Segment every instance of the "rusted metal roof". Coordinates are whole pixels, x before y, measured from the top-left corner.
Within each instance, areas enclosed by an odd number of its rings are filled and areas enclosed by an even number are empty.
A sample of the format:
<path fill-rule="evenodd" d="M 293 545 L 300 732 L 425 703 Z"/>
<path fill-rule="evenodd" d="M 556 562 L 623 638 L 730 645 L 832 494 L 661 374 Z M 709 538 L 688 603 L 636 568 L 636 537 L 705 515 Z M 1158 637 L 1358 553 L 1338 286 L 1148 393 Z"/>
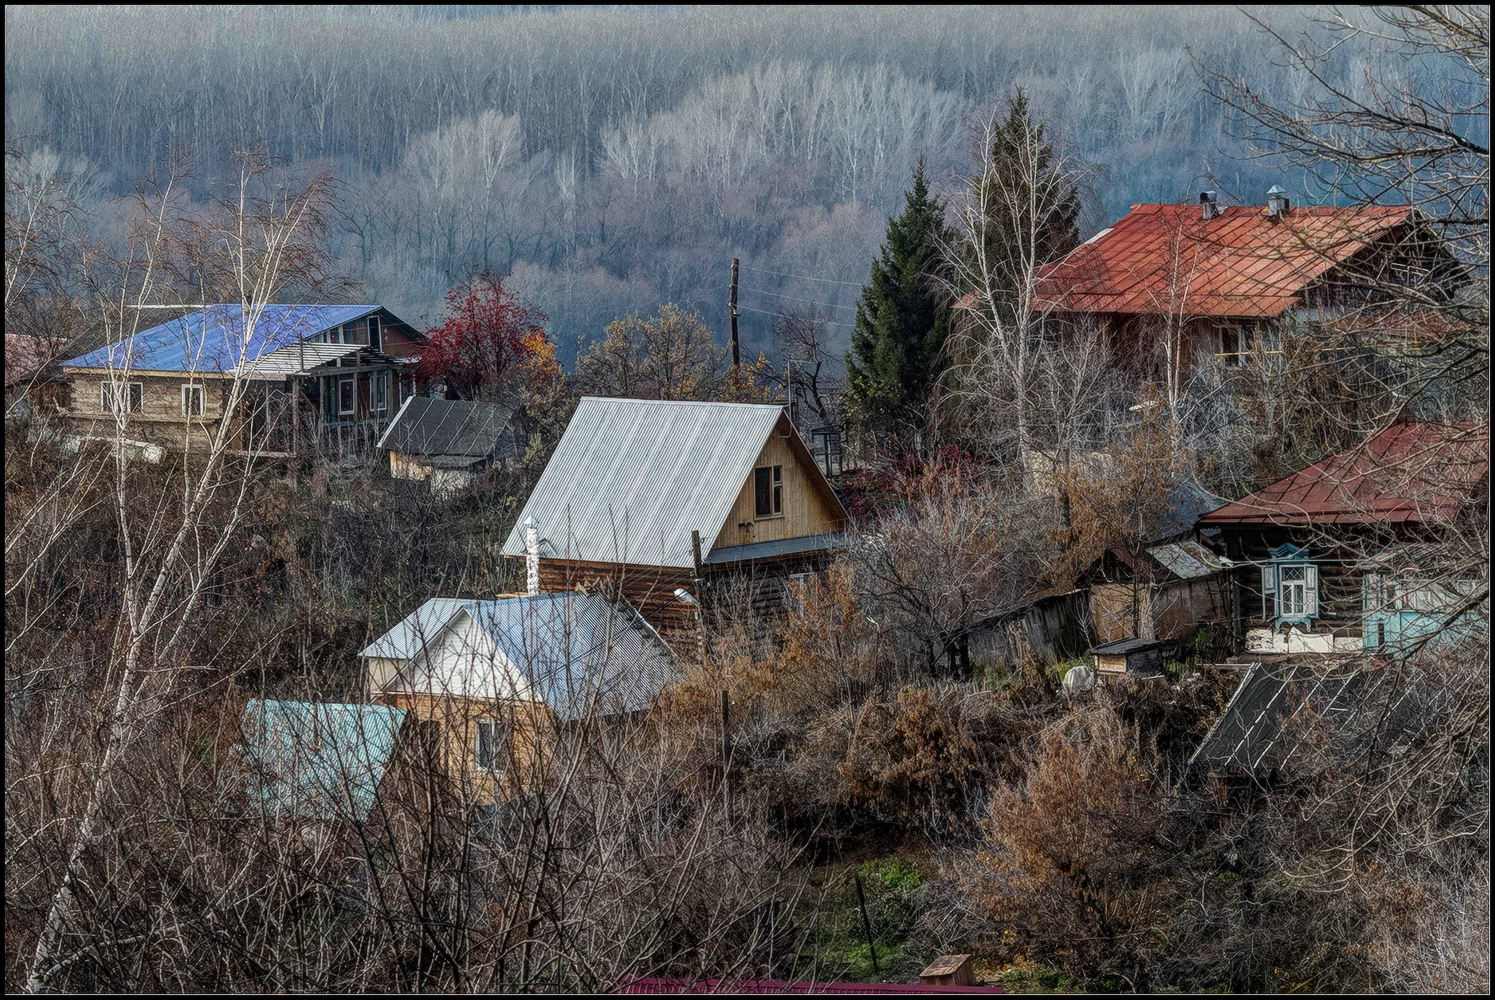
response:
<path fill-rule="evenodd" d="M 1339 523 L 1446 523 L 1452 520 L 1489 475 L 1488 428 L 1420 422 L 1397 423 L 1366 441 L 1328 457 L 1243 498 L 1199 518 L 1200 528 L 1242 523 L 1299 526 Z"/>
<path fill-rule="evenodd" d="M 1041 272 L 1035 293 L 1042 307 L 1059 312 L 1229 317 L 1240 318 L 1275 317 L 1299 301 L 1303 289 L 1337 265 L 1413 218 L 1413 209 L 1407 206 L 1295 207 L 1282 219 L 1270 217 L 1263 206 L 1232 206 L 1206 221 L 1197 205 L 1137 204 L 1120 220 Z"/>
<path fill-rule="evenodd" d="M 693 568 L 692 531 L 699 532 L 705 558 L 771 434 L 778 429 L 804 448 L 779 405 L 771 405 L 584 397 L 504 544 L 503 555 L 518 558 L 525 554 L 524 523 L 533 515 L 538 527 L 543 555 L 578 561 Z M 806 462 L 805 475 L 818 478 L 825 496 L 835 498 L 812 460 Z"/>

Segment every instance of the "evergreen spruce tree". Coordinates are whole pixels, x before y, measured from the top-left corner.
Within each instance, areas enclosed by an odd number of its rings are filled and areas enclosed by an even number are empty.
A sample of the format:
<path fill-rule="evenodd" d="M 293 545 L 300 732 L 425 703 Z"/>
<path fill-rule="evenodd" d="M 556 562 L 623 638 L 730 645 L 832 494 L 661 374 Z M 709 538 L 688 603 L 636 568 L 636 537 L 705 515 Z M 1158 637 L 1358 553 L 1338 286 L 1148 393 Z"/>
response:
<path fill-rule="evenodd" d="M 1007 103 L 1007 117 L 997 125 L 989 154 L 992 168 L 983 181 L 991 187 L 986 199 L 988 222 L 983 228 L 988 260 L 1019 263 L 1031 258 L 1038 265 L 1060 259 L 1080 243 L 1077 223 L 1081 208 L 1081 195 L 1070 180 L 1055 167 L 1053 145 L 1045 138 L 1046 123 L 1033 120 L 1028 98 L 1020 87 Z M 1020 266 L 1011 267 L 1013 297 L 1018 293 L 1017 283 L 1022 277 Z M 1039 219 L 1032 219 L 1033 206 L 1038 206 Z M 1030 226 L 1035 226 L 1036 238 L 1029 236 Z"/>
<path fill-rule="evenodd" d="M 950 238 L 944 219 L 944 205 L 930 193 L 921 156 L 901 215 L 889 220 L 888 234 L 859 300 L 847 363 L 849 412 L 853 419 L 872 431 L 885 432 L 916 415 L 934 385 L 949 324 L 948 300 L 935 279 L 943 264 L 939 245 Z"/>

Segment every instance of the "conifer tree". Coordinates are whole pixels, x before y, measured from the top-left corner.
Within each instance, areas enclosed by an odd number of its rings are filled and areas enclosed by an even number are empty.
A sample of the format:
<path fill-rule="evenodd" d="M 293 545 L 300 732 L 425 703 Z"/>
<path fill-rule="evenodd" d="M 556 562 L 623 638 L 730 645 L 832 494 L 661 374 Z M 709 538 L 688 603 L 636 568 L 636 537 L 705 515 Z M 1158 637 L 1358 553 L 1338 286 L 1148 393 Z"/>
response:
<path fill-rule="evenodd" d="M 949 324 L 949 305 L 936 277 L 942 266 L 941 246 L 949 240 L 942 203 L 930 193 L 921 156 L 906 196 L 904 211 L 890 220 L 887 236 L 858 302 L 855 325 L 847 358 L 849 413 L 857 423 L 876 432 L 886 432 L 916 416 L 939 374 L 940 357 Z"/>
<path fill-rule="evenodd" d="M 1052 143 L 1046 137 L 1046 123 L 1033 118 L 1027 96 L 1020 86 L 1007 104 L 1007 117 L 994 125 L 989 152 L 990 164 L 979 181 L 991 187 L 983 200 L 987 216 L 979 237 L 987 241 L 986 261 L 1009 262 L 1013 288 L 998 291 L 1016 296 L 1028 266 L 1037 266 L 1060 259 L 1081 242 L 1077 225 L 1082 200 L 1070 177 L 1056 168 Z"/>

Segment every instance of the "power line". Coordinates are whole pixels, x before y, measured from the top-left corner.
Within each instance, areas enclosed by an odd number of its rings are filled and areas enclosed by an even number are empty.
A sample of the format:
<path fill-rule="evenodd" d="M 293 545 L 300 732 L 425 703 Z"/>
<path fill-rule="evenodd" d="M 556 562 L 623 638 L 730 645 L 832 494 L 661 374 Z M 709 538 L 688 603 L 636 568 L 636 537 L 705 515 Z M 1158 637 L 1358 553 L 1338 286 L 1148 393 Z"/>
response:
<path fill-rule="evenodd" d="M 860 288 L 863 283 L 837 279 L 833 279 L 775 271 L 753 267 L 749 265 L 741 265 L 743 269 L 782 277 L 844 285 Z"/>
<path fill-rule="evenodd" d="M 739 305 L 739 310 L 749 311 L 789 319 L 793 319 L 804 318 L 794 316 L 771 310 L 765 310 L 743 305 Z M 849 324 L 826 320 L 816 320 L 824 325 L 843 327 L 849 329 L 854 329 L 854 324 Z"/>
<path fill-rule="evenodd" d="M 742 291 L 755 292 L 776 297 L 819 306 L 826 308 L 855 310 L 856 306 L 842 305 L 822 302 L 757 288 L 743 288 Z"/>

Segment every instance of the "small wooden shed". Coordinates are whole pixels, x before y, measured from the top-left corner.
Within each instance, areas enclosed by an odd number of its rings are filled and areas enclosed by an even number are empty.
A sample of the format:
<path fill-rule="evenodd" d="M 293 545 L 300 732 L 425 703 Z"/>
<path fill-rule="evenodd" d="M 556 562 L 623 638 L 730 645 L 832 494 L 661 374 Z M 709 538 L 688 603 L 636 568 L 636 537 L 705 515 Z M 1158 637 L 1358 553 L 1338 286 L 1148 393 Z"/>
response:
<path fill-rule="evenodd" d="M 941 956 L 924 969 L 919 975 L 920 985 L 939 986 L 971 986 L 975 984 L 972 958 L 971 954 L 954 954 Z"/>
<path fill-rule="evenodd" d="M 1090 651 L 1097 674 L 1114 676 L 1121 674 L 1148 676 L 1162 674 L 1165 657 L 1171 657 L 1176 651 L 1177 643 L 1169 640 L 1127 638 L 1093 647 Z"/>

